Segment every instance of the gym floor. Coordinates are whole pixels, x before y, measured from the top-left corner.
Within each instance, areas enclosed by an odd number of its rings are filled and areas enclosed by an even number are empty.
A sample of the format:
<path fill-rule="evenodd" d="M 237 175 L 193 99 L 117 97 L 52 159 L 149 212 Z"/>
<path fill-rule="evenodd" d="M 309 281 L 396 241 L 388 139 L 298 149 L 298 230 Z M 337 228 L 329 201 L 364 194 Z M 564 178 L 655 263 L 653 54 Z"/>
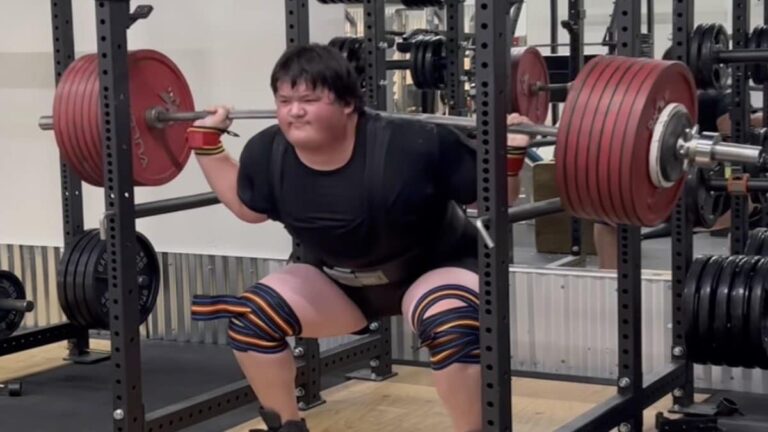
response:
<path fill-rule="evenodd" d="M 64 342 L 5 357 L 0 364 L 0 383 L 17 379 L 23 381 L 23 396 L 14 398 L 2 397 L 0 412 L 5 430 L 48 432 L 111 430 L 111 392 L 108 362 L 91 365 L 72 365 L 61 360 L 66 351 Z M 397 376 L 385 382 L 346 381 L 343 374 L 363 365 L 323 377 L 325 404 L 304 413 L 312 432 L 364 431 L 368 432 L 403 431 L 450 431 L 450 423 L 432 385 L 430 370 L 423 368 L 395 366 Z M 228 347 L 149 341 L 142 344 L 145 404 L 148 412 L 243 378 Z M 515 431 L 551 431 L 616 393 L 613 387 L 516 378 L 513 382 L 513 411 Z M 194 432 L 246 432 L 252 428 L 263 426 L 253 406 L 247 406 L 187 429 Z M 646 411 L 646 430 L 654 430 L 653 415 L 670 407 L 672 401 L 666 397 Z M 109 349 L 108 341 L 92 339 L 92 348 L 102 350 Z"/>

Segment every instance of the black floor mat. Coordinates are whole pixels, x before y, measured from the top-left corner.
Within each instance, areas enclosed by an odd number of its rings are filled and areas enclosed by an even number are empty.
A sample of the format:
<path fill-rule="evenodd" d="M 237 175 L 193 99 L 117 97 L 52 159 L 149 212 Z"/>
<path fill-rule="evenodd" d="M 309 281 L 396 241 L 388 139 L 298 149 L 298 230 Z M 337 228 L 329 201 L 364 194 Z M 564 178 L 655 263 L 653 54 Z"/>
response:
<path fill-rule="evenodd" d="M 104 362 L 93 365 L 68 365 L 23 378 L 23 397 L 0 396 L 0 431 L 18 430 L 27 432 L 112 431 L 112 414 L 111 362 Z M 142 364 L 144 403 L 148 413 L 243 379 L 231 350 L 225 346 L 154 341 L 142 342 Z M 257 417 L 255 405 L 249 405 L 186 429 L 193 432 L 219 432 L 236 426 Z M 325 388 L 345 382 L 344 373 L 365 366 L 365 362 L 345 370 L 336 371 L 323 377 L 322 384 Z"/>

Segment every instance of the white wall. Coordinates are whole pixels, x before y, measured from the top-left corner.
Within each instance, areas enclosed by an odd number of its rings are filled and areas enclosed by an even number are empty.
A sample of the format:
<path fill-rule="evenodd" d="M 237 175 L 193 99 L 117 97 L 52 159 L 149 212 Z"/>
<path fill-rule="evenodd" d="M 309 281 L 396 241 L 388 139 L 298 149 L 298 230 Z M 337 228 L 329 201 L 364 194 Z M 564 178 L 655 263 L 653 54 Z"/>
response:
<path fill-rule="evenodd" d="M 59 245 L 63 244 L 58 150 L 52 132 L 41 131 L 36 127 L 38 116 L 51 114 L 54 89 L 50 1 L 5 0 L 0 18 L 0 149 L 0 243 L 36 245 Z M 269 83 L 270 68 L 285 47 L 284 0 L 143 0 L 141 4 L 151 4 L 156 8 L 149 19 L 135 24 L 129 31 L 129 49 L 152 48 L 164 52 L 180 66 L 193 90 L 196 106 L 202 108 L 212 104 L 225 103 L 237 107 L 271 109 L 273 105 Z M 284 258 L 290 251 L 290 240 L 280 225 L 271 223 L 254 226 L 239 222 L 221 206 L 139 220 L 136 225 L 162 251 Z M 136 202 L 210 191 L 193 157 L 181 175 L 167 185 L 154 188 L 136 188 Z M 324 43 L 344 31 L 343 5 L 322 5 L 310 0 L 311 40 Z M 78 56 L 96 50 L 94 1 L 73 0 L 75 44 Z M 83 185 L 86 228 L 96 227 L 103 209 L 103 189 Z M 238 121 L 232 126 L 243 138 L 225 137 L 225 145 L 234 156 L 238 156 L 247 138 L 272 122 L 266 121 Z"/>

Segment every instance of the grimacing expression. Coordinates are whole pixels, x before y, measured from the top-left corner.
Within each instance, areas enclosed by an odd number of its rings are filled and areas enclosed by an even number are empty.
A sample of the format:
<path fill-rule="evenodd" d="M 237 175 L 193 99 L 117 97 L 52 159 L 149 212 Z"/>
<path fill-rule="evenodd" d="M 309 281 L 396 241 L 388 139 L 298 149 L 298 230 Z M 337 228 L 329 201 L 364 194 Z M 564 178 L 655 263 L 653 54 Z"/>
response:
<path fill-rule="evenodd" d="M 313 88 L 301 82 L 293 86 L 288 82 L 279 82 L 275 96 L 278 124 L 288 140 L 294 145 L 300 147 L 312 147 L 340 137 L 345 133 L 349 114 L 354 111 L 354 106 L 341 104 L 331 92 L 324 88 L 317 87 Z"/>

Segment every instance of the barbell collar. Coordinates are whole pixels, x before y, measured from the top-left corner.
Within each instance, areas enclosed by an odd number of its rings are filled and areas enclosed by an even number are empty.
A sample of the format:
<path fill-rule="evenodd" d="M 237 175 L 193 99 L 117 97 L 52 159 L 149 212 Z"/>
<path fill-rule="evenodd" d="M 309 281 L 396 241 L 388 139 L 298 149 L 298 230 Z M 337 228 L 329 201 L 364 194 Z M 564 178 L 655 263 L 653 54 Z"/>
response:
<path fill-rule="evenodd" d="M 716 55 L 717 60 L 721 63 L 751 63 L 755 62 L 760 63 L 768 63 L 768 49 L 762 48 L 757 49 L 734 49 L 726 51 L 719 51 Z"/>
<path fill-rule="evenodd" d="M 0 311 L 11 311 L 26 312 L 30 312 L 34 310 L 34 302 L 30 300 L 20 299 L 0 299 Z"/>

